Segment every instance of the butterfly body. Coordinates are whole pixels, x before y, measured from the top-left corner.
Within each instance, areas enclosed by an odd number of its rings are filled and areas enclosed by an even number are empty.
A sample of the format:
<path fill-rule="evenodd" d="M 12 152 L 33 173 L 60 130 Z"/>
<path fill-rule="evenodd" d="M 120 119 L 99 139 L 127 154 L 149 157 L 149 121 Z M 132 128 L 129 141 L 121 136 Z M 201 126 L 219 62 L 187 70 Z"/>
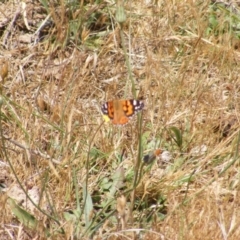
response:
<path fill-rule="evenodd" d="M 118 125 L 123 125 L 127 123 L 128 123 L 130 117 L 134 115 L 137 112 L 142 110 L 144 106 L 144 104 L 143 102 L 139 100 L 132 99 L 126 100 L 123 99 L 119 100 L 115 100 L 109 101 L 103 104 L 101 109 L 104 115 L 107 115 L 110 120 L 111 118 L 112 123 Z"/>

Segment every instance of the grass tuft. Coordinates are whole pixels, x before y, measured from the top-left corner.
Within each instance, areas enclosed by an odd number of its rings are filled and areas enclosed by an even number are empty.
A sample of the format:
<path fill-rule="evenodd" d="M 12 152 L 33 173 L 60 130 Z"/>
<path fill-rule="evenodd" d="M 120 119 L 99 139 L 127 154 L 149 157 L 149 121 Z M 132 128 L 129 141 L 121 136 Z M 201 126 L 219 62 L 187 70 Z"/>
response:
<path fill-rule="evenodd" d="M 0 137 L 0 192 L 0 201 L 2 208 L 0 235 L 1 239 L 46 239 L 205 239 L 238 239 L 240 219 L 239 202 L 239 114 L 240 110 L 239 101 L 240 86 L 239 71 L 239 16 L 240 8 L 236 2 L 212 1 L 49 1 L 12 1 L 1 1 L 0 8 Z M 100 110 L 105 101 L 116 99 L 141 99 L 144 103 L 144 110 L 123 126 L 113 125 L 110 119 L 106 121 Z"/>

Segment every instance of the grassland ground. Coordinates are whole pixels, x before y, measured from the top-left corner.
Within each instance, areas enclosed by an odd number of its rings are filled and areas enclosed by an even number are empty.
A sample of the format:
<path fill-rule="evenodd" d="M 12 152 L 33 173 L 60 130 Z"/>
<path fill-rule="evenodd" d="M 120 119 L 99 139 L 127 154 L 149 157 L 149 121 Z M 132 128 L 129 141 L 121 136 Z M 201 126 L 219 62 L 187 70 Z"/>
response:
<path fill-rule="evenodd" d="M 240 6 L 234 1 L 150 1 L 144 0 L 122 1 L 24 1 L 2 0 L 0 4 L 0 135 L 0 202 L 2 209 L 0 220 L 0 239 L 119 239 L 220 239 L 237 240 L 240 235 L 239 157 L 240 69 Z M 123 126 L 114 125 L 110 119 L 103 118 L 101 107 L 107 100 L 136 99 L 144 101 L 144 109 Z M 115 104 L 115 111 L 121 111 L 120 106 Z"/>

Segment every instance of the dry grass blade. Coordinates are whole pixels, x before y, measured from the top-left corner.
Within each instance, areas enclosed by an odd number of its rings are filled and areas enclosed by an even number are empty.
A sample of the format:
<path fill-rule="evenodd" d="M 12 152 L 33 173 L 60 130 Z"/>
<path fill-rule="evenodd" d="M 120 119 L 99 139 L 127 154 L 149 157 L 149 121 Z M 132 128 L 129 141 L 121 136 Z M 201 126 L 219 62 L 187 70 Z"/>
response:
<path fill-rule="evenodd" d="M 13 239 L 16 235 L 20 239 L 54 238 L 61 239 L 220 239 L 236 240 L 240 237 L 239 178 L 240 75 L 240 40 L 240 7 L 235 1 L 119 1 L 115 2 L 107 1 L 10 1 L 0 2 L 0 85 L 1 95 L 0 130 L 1 134 L 0 149 L 0 203 L 4 208 L 0 220 L 1 226 L 0 239 Z M 21 216 L 17 218 L 13 216 L 15 207 L 15 216 L 24 211 L 35 221 L 22 224 Z M 138 102 L 145 103 L 140 115 L 129 119 L 138 109 Z M 10 192 L 13 199 L 12 208 L 5 204 Z M 143 122 L 139 126 L 140 116 Z M 110 120 L 106 123 L 103 118 Z"/>

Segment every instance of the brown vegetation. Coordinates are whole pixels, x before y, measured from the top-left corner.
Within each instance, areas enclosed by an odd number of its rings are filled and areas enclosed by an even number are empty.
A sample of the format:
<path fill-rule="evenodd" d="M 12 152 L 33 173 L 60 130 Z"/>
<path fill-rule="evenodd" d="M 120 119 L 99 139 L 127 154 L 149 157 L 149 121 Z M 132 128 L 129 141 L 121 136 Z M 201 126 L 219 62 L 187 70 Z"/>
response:
<path fill-rule="evenodd" d="M 10 1 L 0 1 L 0 132 L 1 136 L 0 183 L 0 203 L 2 207 L 0 234 L 0 239 L 104 239 L 238 239 L 240 235 L 239 184 L 239 161 L 240 59 L 239 44 L 240 8 L 236 3 L 227 1 L 128 1 L 115 3 L 110 1 Z M 124 126 L 117 126 L 103 120 L 101 106 L 106 100 L 121 99 L 135 98 L 144 101 L 144 110 Z"/>

